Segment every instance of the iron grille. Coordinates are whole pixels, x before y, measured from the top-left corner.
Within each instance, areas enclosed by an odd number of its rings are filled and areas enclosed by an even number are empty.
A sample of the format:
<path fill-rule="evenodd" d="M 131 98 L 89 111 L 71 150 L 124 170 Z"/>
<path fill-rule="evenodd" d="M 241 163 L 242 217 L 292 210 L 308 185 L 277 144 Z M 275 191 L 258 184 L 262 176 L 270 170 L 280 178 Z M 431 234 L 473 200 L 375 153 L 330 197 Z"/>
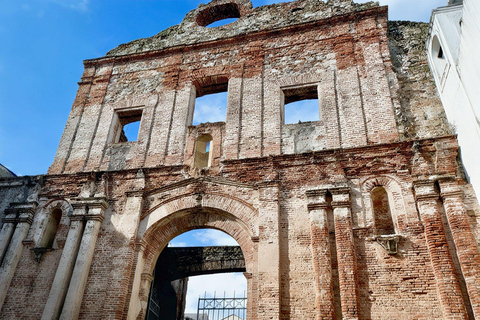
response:
<path fill-rule="evenodd" d="M 197 319 L 208 320 L 246 320 L 246 312 L 247 298 L 243 297 L 241 298 L 235 297 L 235 293 L 233 298 L 221 297 L 223 298 L 218 298 L 214 296 L 213 298 L 201 297 L 199 298 L 198 303 Z"/>

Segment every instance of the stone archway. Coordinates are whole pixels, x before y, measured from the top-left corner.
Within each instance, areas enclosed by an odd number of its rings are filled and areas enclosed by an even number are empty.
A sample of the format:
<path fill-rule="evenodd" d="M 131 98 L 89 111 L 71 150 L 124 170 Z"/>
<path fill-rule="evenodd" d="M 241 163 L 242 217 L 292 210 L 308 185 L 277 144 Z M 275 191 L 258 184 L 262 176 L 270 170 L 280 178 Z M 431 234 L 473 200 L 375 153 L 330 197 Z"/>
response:
<path fill-rule="evenodd" d="M 132 292 L 128 315 L 128 319 L 144 319 L 147 309 L 150 284 L 153 279 L 152 275 L 157 259 L 170 240 L 180 234 L 194 229 L 205 228 L 217 229 L 226 233 L 236 240 L 240 247 L 244 256 L 247 281 L 247 295 L 252 298 L 252 292 L 256 292 L 258 279 L 251 274 L 256 274 L 257 244 L 255 240 L 256 235 L 251 232 L 256 228 L 251 222 L 255 220 L 251 216 L 256 214 L 251 207 L 229 197 L 222 198 L 216 195 L 221 201 L 215 203 L 222 207 L 233 209 L 231 213 L 216 207 L 196 205 L 185 208 L 185 200 L 180 197 L 158 206 L 143 219 L 145 228 L 138 233 L 142 234 L 137 259 L 135 277 L 133 281 Z M 249 300 L 247 304 L 247 318 L 253 311 L 254 305 Z M 247 222 L 240 218 L 250 217 Z M 150 217 L 156 217 L 155 221 L 151 221 Z M 184 195 L 188 199 L 193 195 Z M 171 209 L 180 209 L 175 212 Z"/>

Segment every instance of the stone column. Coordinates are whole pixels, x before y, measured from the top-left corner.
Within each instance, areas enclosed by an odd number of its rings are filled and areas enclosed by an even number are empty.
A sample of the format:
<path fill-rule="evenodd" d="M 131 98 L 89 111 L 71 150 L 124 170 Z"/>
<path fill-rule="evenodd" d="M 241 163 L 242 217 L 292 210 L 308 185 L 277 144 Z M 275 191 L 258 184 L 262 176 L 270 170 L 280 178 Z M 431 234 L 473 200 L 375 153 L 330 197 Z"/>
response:
<path fill-rule="evenodd" d="M 0 267 L 0 310 L 2 307 L 5 299 L 17 266 L 23 250 L 23 246 L 22 242 L 26 237 L 30 228 L 37 203 L 33 202 L 31 203 L 18 203 L 12 204 L 10 209 L 7 209 L 7 216 L 15 216 L 14 220 L 7 220 L 11 222 L 16 223 L 16 227 L 14 231 Z"/>
<path fill-rule="evenodd" d="M 8 215 L 1 221 L 3 222 L 2 227 L 0 231 L 0 263 L 2 262 L 15 229 L 15 218 L 9 217 Z"/>
<path fill-rule="evenodd" d="M 455 245 L 459 263 L 464 277 L 469 297 L 475 317 L 480 319 L 480 255 L 476 246 L 476 242 L 471 229 L 463 201 L 463 194 L 461 189 L 453 178 L 449 179 L 448 178 L 439 180 L 440 189 L 446 216 L 449 224 L 453 239 Z"/>
<path fill-rule="evenodd" d="M 321 190 L 309 190 L 306 194 L 308 198 L 308 208 L 310 217 L 311 233 L 311 244 L 315 277 L 315 287 L 316 291 L 315 302 L 315 306 L 318 311 L 316 320 L 330 319 L 334 319 L 334 298 L 332 281 L 331 256 L 327 215 L 327 206 L 326 197 L 327 189 Z"/>
<path fill-rule="evenodd" d="M 359 319 L 359 297 L 357 283 L 357 277 L 356 260 L 352 224 L 350 194 L 350 188 L 345 187 L 330 189 L 332 196 L 332 205 L 334 217 L 337 255 L 339 279 L 340 294 L 342 315 L 344 320 L 350 320 Z"/>
<path fill-rule="evenodd" d="M 274 182 L 264 182 L 259 187 L 260 198 L 259 215 L 259 224 L 260 228 L 259 232 L 258 253 L 258 297 L 257 306 L 258 310 L 257 315 L 257 320 L 266 319 L 272 320 L 279 319 L 280 313 L 280 258 L 279 227 L 279 209 L 278 196 L 279 194 L 278 183 Z"/>
<path fill-rule="evenodd" d="M 144 260 L 143 256 L 146 245 L 143 241 L 137 241 L 135 248 L 136 260 L 135 273 L 132 287 L 132 291 L 130 297 L 129 307 L 127 317 L 128 320 L 132 320 L 137 319 L 138 314 L 143 310 L 147 311 L 148 301 L 148 296 L 145 304 L 141 299 L 140 294 L 142 283 L 142 273 L 144 266 Z"/>
<path fill-rule="evenodd" d="M 433 181 L 418 181 L 414 182 L 414 188 L 416 196 L 417 207 L 419 211 L 421 219 L 425 229 L 426 242 L 430 257 L 438 291 L 439 298 L 443 313 L 445 319 L 467 319 L 466 309 L 463 301 L 460 286 L 455 271 L 449 249 L 442 221 L 438 207 L 438 202 L 439 196 L 435 189 Z"/>
<path fill-rule="evenodd" d="M 44 320 L 58 319 L 59 314 L 62 307 L 69 284 L 73 269 L 74 264 L 76 259 L 83 230 L 83 222 L 80 218 L 75 220 L 71 219 L 69 232 L 64 246 L 62 254 L 55 276 L 45 308 L 41 319 Z"/>
<path fill-rule="evenodd" d="M 148 309 L 148 302 L 151 286 L 151 284 L 154 278 L 152 274 L 148 273 L 142 273 L 141 275 L 141 279 L 139 295 L 142 313 L 135 319 L 145 319 L 146 317 L 146 313 L 148 312 L 147 307 Z"/>
<path fill-rule="evenodd" d="M 71 320 L 79 318 L 80 309 L 84 293 L 96 243 L 100 227 L 103 220 L 103 216 L 104 210 L 108 207 L 104 197 L 86 198 L 75 199 L 71 202 L 75 209 L 83 206 L 85 214 L 83 218 L 86 222 L 76 260 L 65 299 L 60 317 L 63 320 Z"/>

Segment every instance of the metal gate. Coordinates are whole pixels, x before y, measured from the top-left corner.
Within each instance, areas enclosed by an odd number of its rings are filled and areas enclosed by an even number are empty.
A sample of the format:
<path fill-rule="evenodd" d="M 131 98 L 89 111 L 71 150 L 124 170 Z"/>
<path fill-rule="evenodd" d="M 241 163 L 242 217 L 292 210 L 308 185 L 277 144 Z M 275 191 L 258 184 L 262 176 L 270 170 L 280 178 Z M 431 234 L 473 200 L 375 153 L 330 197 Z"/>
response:
<path fill-rule="evenodd" d="M 199 298 L 198 303 L 197 319 L 208 320 L 246 320 L 246 312 L 247 298 L 243 297 L 241 298 L 235 297 L 235 292 L 232 298 L 228 298 L 224 296 L 223 298 L 218 298 L 214 296 L 213 298 L 207 298 L 206 296 Z"/>

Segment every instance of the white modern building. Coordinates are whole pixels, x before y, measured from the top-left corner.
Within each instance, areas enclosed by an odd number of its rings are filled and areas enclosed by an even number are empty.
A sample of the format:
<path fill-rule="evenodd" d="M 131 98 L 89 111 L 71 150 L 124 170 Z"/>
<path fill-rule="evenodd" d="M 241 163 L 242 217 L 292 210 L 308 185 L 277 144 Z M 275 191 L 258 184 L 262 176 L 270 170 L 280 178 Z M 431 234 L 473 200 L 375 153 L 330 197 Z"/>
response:
<path fill-rule="evenodd" d="M 430 33 L 427 43 L 428 60 L 434 76 L 437 87 L 449 121 L 454 127 L 457 133 L 463 162 L 468 179 L 473 185 L 478 198 L 480 194 L 480 61 L 479 57 L 480 49 L 480 0 L 450 0 L 447 6 L 439 8 L 433 11 L 430 24 Z"/>

